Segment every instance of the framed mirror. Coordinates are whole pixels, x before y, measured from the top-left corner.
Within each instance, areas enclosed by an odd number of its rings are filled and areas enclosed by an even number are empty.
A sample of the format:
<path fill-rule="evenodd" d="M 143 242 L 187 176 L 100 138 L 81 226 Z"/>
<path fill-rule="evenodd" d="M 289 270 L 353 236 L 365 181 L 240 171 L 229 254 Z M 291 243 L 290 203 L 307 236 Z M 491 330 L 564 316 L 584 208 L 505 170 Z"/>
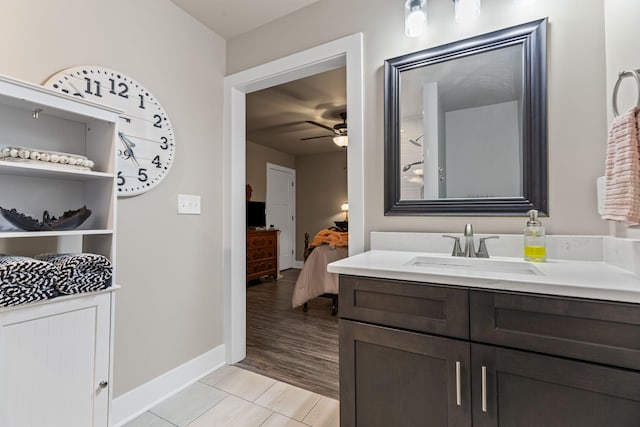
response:
<path fill-rule="evenodd" d="M 385 215 L 519 215 L 536 208 L 542 216 L 548 214 L 546 71 L 546 18 L 536 21 L 386 60 L 384 73 L 385 181 Z"/>

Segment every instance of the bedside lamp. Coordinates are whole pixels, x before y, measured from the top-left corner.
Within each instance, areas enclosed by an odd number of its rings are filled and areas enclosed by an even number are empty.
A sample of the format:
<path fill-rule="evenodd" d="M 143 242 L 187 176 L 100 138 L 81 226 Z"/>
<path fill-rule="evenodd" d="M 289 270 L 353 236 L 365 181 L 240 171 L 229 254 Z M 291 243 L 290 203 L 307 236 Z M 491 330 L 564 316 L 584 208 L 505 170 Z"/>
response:
<path fill-rule="evenodd" d="M 345 217 L 344 221 L 347 222 L 348 220 L 348 209 L 349 211 L 348 203 L 345 203 L 341 205 L 341 210 L 345 212 Z"/>

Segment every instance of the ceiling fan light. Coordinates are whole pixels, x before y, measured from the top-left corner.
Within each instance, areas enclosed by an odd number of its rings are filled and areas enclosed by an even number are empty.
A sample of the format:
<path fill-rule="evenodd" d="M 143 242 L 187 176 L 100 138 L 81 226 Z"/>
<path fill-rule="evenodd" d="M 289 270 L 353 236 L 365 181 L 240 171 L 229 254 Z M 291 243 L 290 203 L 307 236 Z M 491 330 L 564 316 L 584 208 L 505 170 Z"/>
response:
<path fill-rule="evenodd" d="M 333 142 L 337 145 L 341 147 L 346 147 L 348 144 L 348 137 L 345 135 L 339 135 L 341 136 L 337 136 L 333 137 Z"/>

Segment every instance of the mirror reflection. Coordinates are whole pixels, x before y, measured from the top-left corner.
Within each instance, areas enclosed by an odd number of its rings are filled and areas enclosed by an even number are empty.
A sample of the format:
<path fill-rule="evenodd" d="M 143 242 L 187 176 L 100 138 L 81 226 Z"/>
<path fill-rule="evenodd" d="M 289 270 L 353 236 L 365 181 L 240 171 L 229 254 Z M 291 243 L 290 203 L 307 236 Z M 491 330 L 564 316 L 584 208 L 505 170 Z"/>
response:
<path fill-rule="evenodd" d="M 385 60 L 385 215 L 495 215 L 522 214 L 533 208 L 544 214 L 548 213 L 547 198 L 546 19 L 531 22 Z"/>
<path fill-rule="evenodd" d="M 522 101 L 522 80 L 523 62 L 522 45 L 516 45 L 435 64 L 431 66 L 411 69 L 400 73 L 400 128 L 401 200 L 455 198 L 522 197 Z"/>

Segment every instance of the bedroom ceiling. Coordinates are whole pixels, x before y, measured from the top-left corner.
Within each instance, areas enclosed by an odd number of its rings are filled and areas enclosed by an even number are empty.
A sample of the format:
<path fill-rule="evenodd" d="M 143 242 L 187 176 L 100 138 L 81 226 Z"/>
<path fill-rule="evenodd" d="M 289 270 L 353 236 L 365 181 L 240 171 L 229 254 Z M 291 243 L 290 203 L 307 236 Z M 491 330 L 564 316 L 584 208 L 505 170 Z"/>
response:
<path fill-rule="evenodd" d="M 216 0 L 170 0 L 177 6 L 209 28 L 227 40 L 254 29 L 311 4 L 319 0 L 280 0 L 258 1 Z"/>
<path fill-rule="evenodd" d="M 330 131 L 306 122 L 310 120 L 331 127 L 342 122 L 340 113 L 346 112 L 346 67 L 333 70 L 288 83 L 248 94 L 246 98 L 247 128 L 247 140 L 283 152 L 295 155 L 307 155 L 344 150 L 333 143 L 332 139 L 333 135 Z M 321 138 L 306 140 L 300 139 L 327 135 Z"/>
<path fill-rule="evenodd" d="M 335 145 L 330 137 L 301 141 L 302 138 L 324 135 L 331 135 L 330 131 L 305 122 L 310 120 L 332 127 L 341 122 L 340 113 L 346 111 L 346 72 L 345 67 L 247 95 L 247 139 L 252 142 L 294 155 L 307 155 L 340 150 L 344 150 Z M 178 7 L 227 40 L 259 27 L 313 3 L 319 0 L 270 0 L 266 2 L 243 2 L 228 0 L 170 0 Z"/>

